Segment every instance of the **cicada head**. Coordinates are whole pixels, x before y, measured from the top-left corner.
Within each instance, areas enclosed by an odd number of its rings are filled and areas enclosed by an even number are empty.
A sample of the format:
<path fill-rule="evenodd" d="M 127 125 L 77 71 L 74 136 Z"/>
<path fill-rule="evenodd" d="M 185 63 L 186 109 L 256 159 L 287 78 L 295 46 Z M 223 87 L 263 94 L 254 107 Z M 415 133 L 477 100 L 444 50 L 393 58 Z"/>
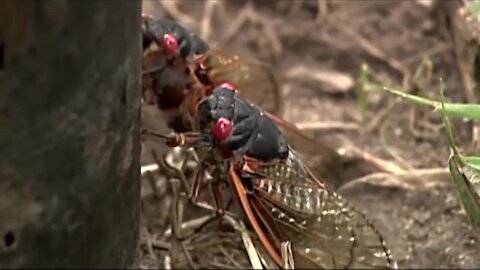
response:
<path fill-rule="evenodd" d="M 155 42 L 158 48 L 167 56 L 174 55 L 178 53 L 181 40 L 180 41 L 181 37 L 187 35 L 185 34 L 186 30 L 184 28 L 173 22 L 160 20 L 156 20 L 151 16 L 142 14 L 143 49 L 145 49 L 150 46 L 152 42 Z"/>
<path fill-rule="evenodd" d="M 235 93 L 236 89 L 234 85 L 230 83 L 225 83 L 214 89 L 212 94 L 201 102 L 198 106 L 198 125 L 202 133 L 207 134 L 211 134 L 217 143 L 226 142 L 233 132 L 234 126 L 235 100 Z"/>
<path fill-rule="evenodd" d="M 152 42 L 155 42 L 159 50 L 161 50 L 165 57 L 171 58 L 178 57 L 181 59 L 186 59 L 199 54 L 204 54 L 209 48 L 207 43 L 197 35 L 190 30 L 181 25 L 176 22 L 167 20 L 157 20 L 148 15 L 142 15 L 143 46 L 144 50 L 151 45 Z"/>

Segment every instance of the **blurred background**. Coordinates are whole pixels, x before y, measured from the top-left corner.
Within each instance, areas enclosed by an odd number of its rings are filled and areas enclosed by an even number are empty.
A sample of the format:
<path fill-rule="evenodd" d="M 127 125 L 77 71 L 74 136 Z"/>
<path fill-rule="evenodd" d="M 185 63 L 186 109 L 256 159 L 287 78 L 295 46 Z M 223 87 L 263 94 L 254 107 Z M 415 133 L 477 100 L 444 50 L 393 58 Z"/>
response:
<path fill-rule="evenodd" d="M 439 77 L 443 78 L 446 86 L 446 96 L 450 101 L 477 103 L 477 96 L 469 85 L 471 79 L 467 74 L 471 59 L 464 51 L 470 42 L 461 39 L 453 17 L 462 1 L 368 1 L 286 0 L 278 1 L 164 0 L 160 1 L 143 1 L 143 10 L 158 19 L 171 19 L 192 30 L 206 40 L 212 48 L 223 48 L 242 56 L 258 59 L 270 64 L 280 80 L 283 109 L 278 114 L 334 149 L 339 156 L 328 161 L 338 165 L 325 165 L 326 149 L 319 147 L 303 153 L 308 164 L 319 173 L 337 171 L 330 176 L 325 176 L 325 180 L 354 206 L 366 214 L 384 237 L 400 268 L 474 268 L 480 266 L 480 245 L 478 237 L 471 228 L 447 169 L 449 150 L 441 115 L 428 108 L 415 106 L 383 91 L 369 91 L 379 85 L 384 85 L 436 100 L 439 95 Z M 143 193 L 142 267 L 163 267 L 168 264 L 170 243 L 164 233 L 172 227 L 167 210 L 161 216 L 156 208 L 170 209 L 172 202 L 166 175 L 157 172 L 144 174 Z M 204 266 L 222 268 L 243 266 L 240 257 L 245 256 L 240 236 L 233 234 L 227 244 L 211 240 L 220 234 L 214 232 L 215 227 L 194 240 L 205 245 L 186 247 L 178 243 L 180 249 L 189 249 L 193 256 L 203 257 Z M 478 153 L 476 141 L 476 128 L 470 122 L 454 121 L 457 139 L 465 152 Z M 155 107 L 143 106 L 142 119 L 144 127 L 164 131 Z M 153 164 L 152 151 L 165 152 L 157 141 L 144 140 L 142 152 L 142 164 Z M 185 208 L 184 222 L 193 218 Z M 207 213 L 196 213 L 196 218 L 208 215 Z M 232 255 L 229 260 L 219 259 Z"/>

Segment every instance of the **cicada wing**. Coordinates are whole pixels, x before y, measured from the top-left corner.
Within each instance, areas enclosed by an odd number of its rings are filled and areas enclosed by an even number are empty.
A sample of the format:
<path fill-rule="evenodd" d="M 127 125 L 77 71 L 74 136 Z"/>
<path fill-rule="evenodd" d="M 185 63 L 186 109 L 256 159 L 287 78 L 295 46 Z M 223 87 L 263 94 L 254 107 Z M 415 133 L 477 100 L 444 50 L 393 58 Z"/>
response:
<path fill-rule="evenodd" d="M 265 224 L 265 220 L 258 220 L 259 215 L 255 215 L 252 205 L 247 196 L 247 192 L 239 176 L 235 171 L 233 165 L 229 169 L 229 175 L 233 183 L 233 185 L 241 204 L 243 209 L 253 228 L 260 240 L 265 249 L 269 254 L 274 261 L 280 266 L 282 262 L 280 255 L 278 251 L 265 233 L 265 230 L 261 222 Z"/>
<path fill-rule="evenodd" d="M 205 65 L 209 71 L 209 75 L 215 87 L 224 82 L 229 81 L 235 84 L 239 91 L 240 96 L 260 107 L 264 110 L 278 114 L 281 112 L 281 91 L 279 86 L 278 77 L 274 74 L 273 70 L 269 65 L 253 59 L 242 58 L 237 55 L 231 54 L 227 52 L 219 50 L 210 51 L 205 61 Z"/>
<path fill-rule="evenodd" d="M 338 195 L 317 184 L 318 180 L 312 179 L 310 174 L 295 166 L 287 163 L 279 162 L 274 164 L 259 166 L 255 172 L 265 177 L 254 180 L 254 191 L 252 197 L 258 202 L 254 203 L 255 215 L 263 215 L 267 212 L 275 226 L 273 231 L 271 225 L 265 227 L 272 243 L 278 243 L 287 240 L 291 242 L 296 268 L 336 269 L 371 268 L 392 268 L 393 264 L 391 256 L 381 236 L 365 216 L 351 206 L 342 198 Z M 257 217 L 258 221 L 266 218 Z"/>
<path fill-rule="evenodd" d="M 304 160 L 307 160 L 308 165 L 316 175 L 320 175 L 330 187 L 336 188 L 341 185 L 341 174 L 344 163 L 342 158 L 332 146 L 326 142 L 312 137 L 308 135 L 293 124 L 276 115 L 267 112 L 267 114 L 281 129 L 290 146 L 297 151 Z"/>

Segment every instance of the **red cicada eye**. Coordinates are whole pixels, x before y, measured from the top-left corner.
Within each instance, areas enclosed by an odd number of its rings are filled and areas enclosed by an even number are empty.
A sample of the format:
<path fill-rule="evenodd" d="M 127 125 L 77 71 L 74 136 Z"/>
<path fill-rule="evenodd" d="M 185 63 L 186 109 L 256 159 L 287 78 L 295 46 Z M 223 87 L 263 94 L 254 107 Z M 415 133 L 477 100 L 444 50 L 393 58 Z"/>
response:
<path fill-rule="evenodd" d="M 165 34 L 163 38 L 163 43 L 162 45 L 165 52 L 165 53 L 169 54 L 172 54 L 176 52 L 178 48 L 178 40 L 176 36 L 172 34 Z"/>
<path fill-rule="evenodd" d="M 223 141 L 229 137 L 233 129 L 233 122 L 228 119 L 221 117 L 223 118 L 218 119 L 213 128 L 213 133 L 215 137 L 218 141 Z"/>
<path fill-rule="evenodd" d="M 222 83 L 219 87 L 221 88 L 225 88 L 235 92 L 237 91 L 237 87 L 231 82 L 226 82 Z"/>

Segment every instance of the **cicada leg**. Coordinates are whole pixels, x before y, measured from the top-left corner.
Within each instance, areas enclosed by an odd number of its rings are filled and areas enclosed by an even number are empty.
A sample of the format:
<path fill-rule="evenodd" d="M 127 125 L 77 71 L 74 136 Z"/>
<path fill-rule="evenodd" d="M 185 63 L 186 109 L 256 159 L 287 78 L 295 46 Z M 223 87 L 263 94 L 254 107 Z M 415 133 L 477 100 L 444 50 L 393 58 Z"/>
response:
<path fill-rule="evenodd" d="M 190 198 L 190 202 L 195 205 L 198 205 L 198 201 L 200 193 L 204 189 L 207 184 L 206 182 L 205 175 L 207 169 L 207 165 L 202 161 L 199 166 L 195 177 L 194 184 Z M 222 196 L 221 197 L 220 186 L 221 182 L 215 179 L 219 174 L 219 170 L 216 168 L 212 174 L 214 177 L 214 181 L 210 184 L 212 184 L 211 189 L 214 196 L 216 206 L 216 210 L 217 216 L 221 217 L 226 213 L 225 209 Z"/>
<path fill-rule="evenodd" d="M 205 162 L 200 162 L 196 173 L 194 182 L 192 192 L 189 199 L 192 204 L 197 205 L 198 203 L 199 195 L 200 193 L 204 188 L 206 184 L 205 181 L 205 174 L 207 167 L 204 163 Z"/>
<path fill-rule="evenodd" d="M 212 190 L 214 197 L 217 209 L 217 216 L 221 217 L 221 216 L 225 215 L 225 208 L 223 204 L 223 198 L 221 194 L 220 187 L 220 182 L 216 181 L 212 183 Z"/>

